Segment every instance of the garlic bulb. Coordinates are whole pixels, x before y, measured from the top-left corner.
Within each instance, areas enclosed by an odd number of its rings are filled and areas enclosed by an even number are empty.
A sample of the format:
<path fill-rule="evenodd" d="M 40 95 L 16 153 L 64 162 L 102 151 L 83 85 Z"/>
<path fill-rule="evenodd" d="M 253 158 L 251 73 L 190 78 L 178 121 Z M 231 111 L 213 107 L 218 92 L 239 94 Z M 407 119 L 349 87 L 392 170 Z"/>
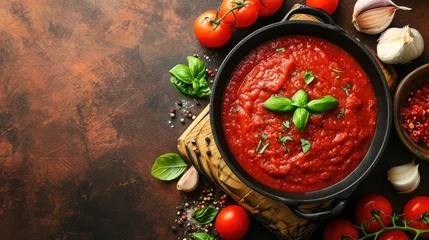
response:
<path fill-rule="evenodd" d="M 354 9 L 352 22 L 358 31 L 370 34 L 376 34 L 380 33 L 386 29 L 391 23 L 394 17 L 396 10 L 400 9 L 403 10 L 411 10 L 411 8 L 400 6 L 397 5 L 390 0 L 358 0 L 355 5 Z"/>
<path fill-rule="evenodd" d="M 418 57 L 423 53 L 424 47 L 424 41 L 422 35 L 415 29 L 406 26 L 403 28 L 391 28 L 385 31 L 381 36 L 378 43 L 377 48 L 377 54 L 380 59 L 384 62 L 390 64 L 406 63 Z"/>
<path fill-rule="evenodd" d="M 180 179 L 177 184 L 177 189 L 181 191 L 187 192 L 191 192 L 195 190 L 197 188 L 199 181 L 199 174 L 197 170 L 193 167 L 192 167 L 187 170 L 187 171 Z"/>
<path fill-rule="evenodd" d="M 390 168 L 388 171 L 388 179 L 391 183 L 394 188 L 400 192 L 398 193 L 410 193 L 414 191 L 419 185 L 420 181 L 420 175 L 418 169 L 419 165 L 415 165 L 414 160 L 412 163 Z"/>

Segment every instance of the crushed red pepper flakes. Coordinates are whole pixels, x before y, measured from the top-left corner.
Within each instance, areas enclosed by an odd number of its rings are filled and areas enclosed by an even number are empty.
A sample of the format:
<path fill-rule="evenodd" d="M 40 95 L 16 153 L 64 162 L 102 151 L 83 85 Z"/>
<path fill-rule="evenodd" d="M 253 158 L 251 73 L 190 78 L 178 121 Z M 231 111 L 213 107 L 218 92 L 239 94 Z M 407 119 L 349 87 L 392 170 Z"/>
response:
<path fill-rule="evenodd" d="M 429 146 L 429 86 L 429 81 L 424 81 L 411 91 L 407 97 L 402 109 L 401 112 L 403 119 L 402 127 L 406 130 L 412 140 L 416 143 L 420 141 L 424 143 Z"/>

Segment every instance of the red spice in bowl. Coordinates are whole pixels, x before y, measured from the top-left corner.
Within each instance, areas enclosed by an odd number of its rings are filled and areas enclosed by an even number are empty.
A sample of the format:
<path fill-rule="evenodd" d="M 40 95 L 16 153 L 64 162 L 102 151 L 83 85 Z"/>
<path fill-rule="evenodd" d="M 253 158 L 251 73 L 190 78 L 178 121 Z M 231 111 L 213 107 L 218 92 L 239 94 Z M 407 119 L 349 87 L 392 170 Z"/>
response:
<path fill-rule="evenodd" d="M 415 89 L 411 90 L 405 101 L 401 112 L 403 119 L 402 125 L 412 140 L 416 143 L 420 141 L 424 142 L 425 144 L 429 146 L 429 86 L 429 81 L 424 81 L 419 84 Z"/>

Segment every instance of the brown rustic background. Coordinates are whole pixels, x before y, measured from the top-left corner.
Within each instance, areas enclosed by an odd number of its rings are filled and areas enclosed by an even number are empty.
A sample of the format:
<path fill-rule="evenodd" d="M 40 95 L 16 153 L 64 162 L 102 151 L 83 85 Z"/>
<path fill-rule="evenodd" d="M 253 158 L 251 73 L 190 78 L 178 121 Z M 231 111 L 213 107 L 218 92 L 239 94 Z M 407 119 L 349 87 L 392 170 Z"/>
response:
<path fill-rule="evenodd" d="M 228 45 L 218 50 L 205 49 L 195 40 L 192 30 L 193 21 L 202 11 L 218 8 L 220 0 L 191 1 L 179 0 L 160 1 L 140 0 L 29 0 L 11 1 L 1 0 L 0 5 L 0 232 L 1 239 L 175 239 L 170 227 L 175 215 L 175 206 L 183 200 L 184 195 L 175 190 L 175 183 L 165 183 L 151 177 L 150 172 L 153 161 L 163 153 L 176 151 L 176 139 L 188 124 L 182 125 L 173 119 L 175 128 L 170 128 L 168 113 L 176 100 L 186 99 L 170 85 L 168 70 L 177 63 L 184 62 L 187 55 L 197 54 L 210 56 L 211 61 L 205 60 L 209 68 L 217 68 L 225 55 L 244 36 L 264 25 L 280 20 L 294 3 L 303 1 L 286 1 L 281 11 L 272 17 L 261 19 L 252 27 L 237 30 Z M 408 65 L 397 67 L 400 77 L 429 59 L 429 6 L 422 0 L 399 0 L 395 2 L 414 8 L 412 12 L 399 11 L 393 24 L 399 26 L 410 24 L 421 32 L 427 41 L 424 56 Z M 398 209 L 409 196 L 397 197 L 387 184 L 383 172 L 395 162 L 406 162 L 412 158 L 393 133 L 392 140 L 381 164 L 356 193 L 385 189 L 386 194 L 396 198 L 394 207 Z M 340 0 L 340 6 L 335 16 L 337 23 L 373 48 L 378 37 L 357 33 L 350 23 L 354 0 Z M 208 101 L 202 101 L 203 106 L 194 108 L 193 113 L 200 112 Z M 423 169 L 429 170 L 428 164 L 421 162 Z"/>

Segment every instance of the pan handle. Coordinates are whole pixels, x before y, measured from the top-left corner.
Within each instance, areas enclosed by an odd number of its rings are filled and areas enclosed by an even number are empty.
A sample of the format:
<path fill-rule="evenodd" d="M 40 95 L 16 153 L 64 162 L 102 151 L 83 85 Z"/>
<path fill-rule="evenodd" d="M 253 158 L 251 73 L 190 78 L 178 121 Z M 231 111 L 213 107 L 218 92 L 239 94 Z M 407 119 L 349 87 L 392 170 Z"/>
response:
<path fill-rule="evenodd" d="M 335 22 L 334 21 L 330 15 L 323 10 L 306 6 L 300 6 L 288 12 L 281 22 L 282 22 L 289 20 L 294 14 L 305 14 L 312 15 L 316 17 L 325 23 L 328 24 L 336 26 Z"/>
<path fill-rule="evenodd" d="M 319 212 L 309 213 L 302 212 L 297 206 L 291 206 L 289 207 L 292 212 L 297 216 L 303 219 L 309 220 L 312 221 L 317 221 L 326 220 L 331 218 L 340 213 L 345 209 L 347 201 L 347 198 L 343 199 L 341 199 L 335 200 L 333 204 L 327 208 L 322 211 Z"/>

